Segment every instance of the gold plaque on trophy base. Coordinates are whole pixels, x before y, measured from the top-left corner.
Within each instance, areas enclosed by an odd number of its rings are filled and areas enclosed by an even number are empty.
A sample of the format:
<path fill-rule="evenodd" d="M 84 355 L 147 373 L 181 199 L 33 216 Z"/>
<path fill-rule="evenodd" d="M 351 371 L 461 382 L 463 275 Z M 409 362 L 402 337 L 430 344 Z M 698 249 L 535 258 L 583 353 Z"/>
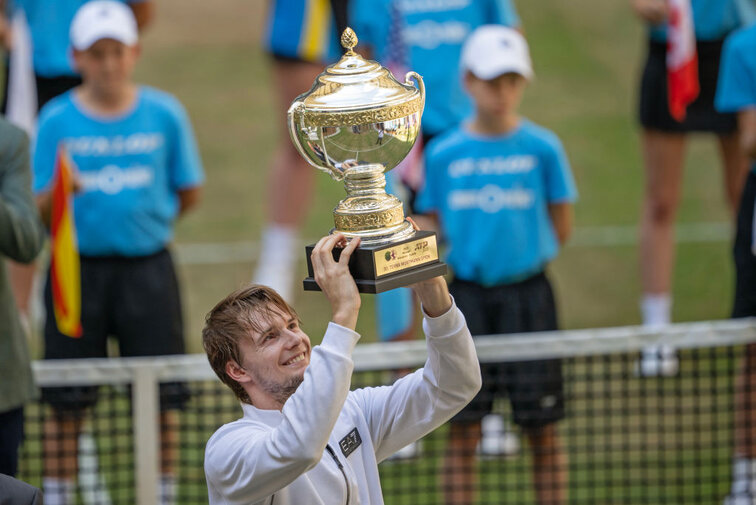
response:
<path fill-rule="evenodd" d="M 447 265 L 439 260 L 435 234 L 427 231 L 417 231 L 412 238 L 389 244 L 359 247 L 352 254 L 349 265 L 359 291 L 366 293 L 378 293 L 409 285 L 419 281 L 445 274 L 447 270 Z M 314 244 L 306 247 L 308 276 L 304 281 L 304 290 L 320 290 L 315 281 L 310 257 Z M 334 259 L 339 259 L 342 248 L 333 248 Z"/>

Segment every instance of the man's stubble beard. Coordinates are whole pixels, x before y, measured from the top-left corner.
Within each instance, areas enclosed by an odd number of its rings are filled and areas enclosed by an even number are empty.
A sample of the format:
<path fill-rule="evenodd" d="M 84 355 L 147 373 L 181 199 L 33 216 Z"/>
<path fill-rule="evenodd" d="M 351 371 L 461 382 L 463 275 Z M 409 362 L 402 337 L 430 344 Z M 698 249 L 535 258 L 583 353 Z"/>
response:
<path fill-rule="evenodd" d="M 296 390 L 303 381 L 304 375 L 300 376 L 292 377 L 283 382 L 277 382 L 269 379 L 269 378 L 260 376 L 256 373 L 253 373 L 255 382 L 259 385 L 259 387 L 273 397 L 275 401 L 282 405 L 283 405 Z"/>

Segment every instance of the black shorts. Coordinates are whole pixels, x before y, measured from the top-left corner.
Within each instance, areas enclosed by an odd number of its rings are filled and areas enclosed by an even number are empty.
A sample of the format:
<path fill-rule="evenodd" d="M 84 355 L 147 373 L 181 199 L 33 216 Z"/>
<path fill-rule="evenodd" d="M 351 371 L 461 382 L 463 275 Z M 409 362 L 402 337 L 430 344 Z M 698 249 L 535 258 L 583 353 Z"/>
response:
<path fill-rule="evenodd" d="M 348 26 L 349 12 L 349 0 L 330 0 L 331 12 L 334 28 L 339 37 Z M 328 62 L 314 62 L 303 57 L 278 53 L 274 50 L 269 49 L 268 51 L 273 60 L 283 63 L 321 63 L 325 64 Z"/>
<path fill-rule="evenodd" d="M 77 76 L 65 76 L 48 78 L 36 75 L 35 77 L 37 92 L 37 106 L 39 111 L 48 101 L 81 84 L 82 82 L 81 78 Z M 4 76 L 4 81 L 2 103 L 0 106 L 0 111 L 3 115 L 7 112 L 8 90 L 8 66 L 6 60 Z"/>
<path fill-rule="evenodd" d="M 150 256 L 133 258 L 117 257 L 81 257 L 82 328 L 84 334 L 79 338 L 71 338 L 59 332 L 54 317 L 49 273 L 45 290 L 46 321 L 44 330 L 45 346 L 44 359 L 107 358 L 107 338 L 112 335 L 118 340 L 120 355 L 124 357 L 171 355 L 184 354 L 183 327 L 178 283 L 170 253 L 166 249 Z M 97 400 L 97 386 L 42 388 L 42 399 L 61 413 L 78 414 L 82 409 L 93 406 Z M 160 385 L 161 408 L 165 410 L 181 408 L 188 397 L 188 390 L 183 383 L 165 383 Z"/>
<path fill-rule="evenodd" d="M 477 422 L 492 411 L 494 400 L 499 396 L 508 396 L 512 407 L 514 423 L 526 428 L 537 428 L 561 420 L 565 416 L 562 366 L 561 360 L 551 359 L 481 365 L 483 385 L 477 396 L 459 413 L 453 418 L 452 422 Z M 455 280 L 449 286 L 457 305 L 464 314 L 472 336 L 557 330 L 557 314 L 552 288 L 544 272 L 520 282 L 487 288 L 471 282 Z"/>
<path fill-rule="evenodd" d="M 18 451 L 24 437 L 24 410 L 22 406 L 8 411 L 0 412 L 0 474 L 15 476 L 18 470 Z"/>
<path fill-rule="evenodd" d="M 697 41 L 700 93 L 696 100 L 688 106 L 686 117 L 683 122 L 678 122 L 670 115 L 668 101 L 666 53 L 666 43 L 650 41 L 648 54 L 641 81 L 639 110 L 641 124 L 645 129 L 679 133 L 698 131 L 725 134 L 733 133 L 737 126 L 735 113 L 721 113 L 715 110 L 714 103 L 719 73 L 720 58 L 723 40 L 716 41 Z"/>
<path fill-rule="evenodd" d="M 756 225 L 754 211 L 756 204 L 756 175 L 752 169 L 748 175 L 744 187 L 737 218 L 736 234 L 733 251 L 736 273 L 736 279 L 735 296 L 732 317 L 735 318 L 756 316 L 756 252 L 754 242 L 754 226 Z"/>

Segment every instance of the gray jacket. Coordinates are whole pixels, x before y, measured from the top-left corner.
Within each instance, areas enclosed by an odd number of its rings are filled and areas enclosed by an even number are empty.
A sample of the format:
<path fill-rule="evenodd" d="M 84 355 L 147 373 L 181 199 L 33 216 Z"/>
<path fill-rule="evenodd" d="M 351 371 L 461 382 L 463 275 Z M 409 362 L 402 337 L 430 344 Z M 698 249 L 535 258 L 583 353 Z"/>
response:
<path fill-rule="evenodd" d="M 26 339 L 19 320 L 18 313 L 10 287 L 7 274 L 6 258 L 23 263 L 32 262 L 43 247 L 45 232 L 32 197 L 28 139 L 24 132 L 0 117 L 0 413 L 19 407 L 37 395 L 33 382 Z"/>
<path fill-rule="evenodd" d="M 24 482 L 0 473 L 0 505 L 43 505 L 42 493 L 36 488 Z"/>

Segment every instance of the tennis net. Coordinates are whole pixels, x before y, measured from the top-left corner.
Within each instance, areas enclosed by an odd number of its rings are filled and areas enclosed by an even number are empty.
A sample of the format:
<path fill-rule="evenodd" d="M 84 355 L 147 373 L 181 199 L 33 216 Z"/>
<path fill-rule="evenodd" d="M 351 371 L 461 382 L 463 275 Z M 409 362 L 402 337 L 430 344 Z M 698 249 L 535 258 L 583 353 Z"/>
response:
<path fill-rule="evenodd" d="M 453 429 L 448 424 L 431 433 L 412 449 L 379 465 L 386 504 L 443 504 L 453 481 L 458 492 L 480 504 L 527 504 L 545 500 L 535 484 L 560 488 L 571 504 L 719 504 L 730 491 L 732 464 L 736 381 L 747 344 L 756 342 L 756 319 L 672 325 L 660 332 L 632 327 L 481 337 L 475 341 L 482 364 L 560 359 L 564 394 L 564 418 L 555 424 L 563 454 L 558 466 L 561 477 L 549 476 L 534 480 L 533 464 L 541 455 L 529 442 L 537 443 L 510 420 L 512 409 L 508 400 L 495 399 L 492 410 L 505 421 L 483 424 L 507 430 L 490 451 L 490 434 L 467 455 L 473 474 L 460 478 L 462 470 L 449 464 Z M 96 386 L 99 396 L 95 406 L 85 411 L 78 440 L 77 502 L 85 505 L 152 504 L 161 489 L 159 404 L 158 383 L 181 383 L 187 392 L 184 408 L 169 419 L 176 437 L 163 442 L 162 450 L 177 454 L 175 504 L 207 504 L 207 493 L 203 470 L 204 444 L 219 426 L 240 417 L 241 410 L 232 393 L 216 379 L 203 354 L 169 357 L 34 362 L 35 376 L 41 386 Z M 426 357 L 424 341 L 359 345 L 355 353 L 353 388 L 391 383 L 407 369 L 421 366 Z M 20 478 L 41 488 L 50 435 L 44 428 L 51 418 L 51 408 L 38 402 L 26 408 L 26 439 L 22 448 Z M 678 349 L 679 370 L 675 376 L 640 377 L 637 372 L 638 352 L 646 346 L 663 343 Z M 543 379 L 535 372 L 524 382 L 538 385 Z"/>

